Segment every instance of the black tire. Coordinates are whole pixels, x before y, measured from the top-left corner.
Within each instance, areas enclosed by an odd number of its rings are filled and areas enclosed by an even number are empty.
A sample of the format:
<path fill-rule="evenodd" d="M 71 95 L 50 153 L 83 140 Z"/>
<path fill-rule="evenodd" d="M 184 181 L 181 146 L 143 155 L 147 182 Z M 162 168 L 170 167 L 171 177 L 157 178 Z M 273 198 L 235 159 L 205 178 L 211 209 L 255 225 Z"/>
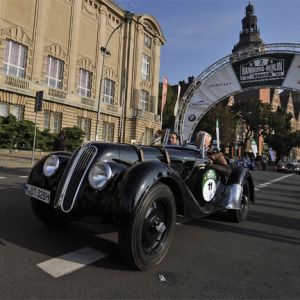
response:
<path fill-rule="evenodd" d="M 118 236 L 120 249 L 123 259 L 131 266 L 135 269 L 144 270 L 159 264 L 165 256 L 171 243 L 173 234 L 176 217 L 176 209 L 175 200 L 173 194 L 167 185 L 160 183 L 154 185 L 139 205 L 131 222 L 128 226 L 120 226 Z"/>
<path fill-rule="evenodd" d="M 246 179 L 243 184 L 242 191 L 241 205 L 241 209 L 237 210 L 232 209 L 228 210 L 228 214 L 229 218 L 232 222 L 239 223 L 240 223 L 246 220 L 248 215 L 249 208 L 250 192 L 250 188 L 249 183 Z"/>
<path fill-rule="evenodd" d="M 31 198 L 31 203 L 32 209 L 36 217 L 41 221 L 52 227 L 63 227 L 67 225 L 68 219 L 66 215 L 57 211 L 50 205 L 42 202 L 33 198 Z"/>

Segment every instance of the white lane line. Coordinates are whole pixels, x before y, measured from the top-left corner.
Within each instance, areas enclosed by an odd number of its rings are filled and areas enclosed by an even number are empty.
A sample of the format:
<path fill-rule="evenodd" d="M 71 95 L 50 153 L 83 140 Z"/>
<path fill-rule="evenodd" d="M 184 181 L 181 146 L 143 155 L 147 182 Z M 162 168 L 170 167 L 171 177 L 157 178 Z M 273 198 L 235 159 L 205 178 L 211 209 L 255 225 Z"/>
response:
<path fill-rule="evenodd" d="M 0 177 L 0 179 L 6 179 L 8 177 Z"/>
<path fill-rule="evenodd" d="M 253 189 L 257 191 L 267 186 L 269 186 L 269 185 L 282 180 L 289 177 L 295 175 L 293 174 L 290 174 L 283 176 L 269 181 L 264 183 L 262 183 L 256 186 L 256 187 Z"/>
<path fill-rule="evenodd" d="M 24 176 L 19 176 L 19 178 L 28 178 L 28 175 Z"/>
<path fill-rule="evenodd" d="M 65 254 L 56 258 L 51 259 L 41 263 L 37 264 L 37 266 L 52 276 L 56 278 L 60 277 L 75 271 L 84 267 L 87 265 L 92 263 L 105 257 L 106 255 L 88 247 L 86 247 L 81 249 Z"/>

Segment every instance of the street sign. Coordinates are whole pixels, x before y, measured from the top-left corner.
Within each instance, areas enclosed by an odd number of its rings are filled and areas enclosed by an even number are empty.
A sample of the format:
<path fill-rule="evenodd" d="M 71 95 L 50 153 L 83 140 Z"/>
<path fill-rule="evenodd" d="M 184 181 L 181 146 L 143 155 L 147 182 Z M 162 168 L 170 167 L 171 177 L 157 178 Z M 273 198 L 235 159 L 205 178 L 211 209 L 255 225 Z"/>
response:
<path fill-rule="evenodd" d="M 38 91 L 37 93 L 36 91 L 35 103 L 35 107 L 34 111 L 37 112 L 42 111 L 43 103 L 43 91 Z"/>

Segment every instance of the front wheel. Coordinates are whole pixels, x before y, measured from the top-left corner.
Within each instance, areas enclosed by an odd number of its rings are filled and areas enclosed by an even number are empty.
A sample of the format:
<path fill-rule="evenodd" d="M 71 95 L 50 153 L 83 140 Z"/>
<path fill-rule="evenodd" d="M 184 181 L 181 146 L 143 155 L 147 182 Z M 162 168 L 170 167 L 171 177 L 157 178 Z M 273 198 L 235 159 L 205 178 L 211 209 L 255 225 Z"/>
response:
<path fill-rule="evenodd" d="M 176 209 L 174 195 L 166 184 L 158 183 L 148 192 L 138 207 L 134 215 L 130 224 L 125 226 L 120 226 L 119 231 L 119 244 L 121 253 L 125 261 L 135 269 L 144 270 L 159 264 L 165 256 L 171 243 L 176 217 Z"/>
<path fill-rule="evenodd" d="M 241 208 L 237 210 L 232 209 L 228 210 L 228 215 L 231 221 L 233 222 L 240 223 L 246 220 L 246 219 L 248 215 L 249 208 L 250 190 L 249 182 L 246 179 L 243 184 L 242 191 L 241 204 Z"/>

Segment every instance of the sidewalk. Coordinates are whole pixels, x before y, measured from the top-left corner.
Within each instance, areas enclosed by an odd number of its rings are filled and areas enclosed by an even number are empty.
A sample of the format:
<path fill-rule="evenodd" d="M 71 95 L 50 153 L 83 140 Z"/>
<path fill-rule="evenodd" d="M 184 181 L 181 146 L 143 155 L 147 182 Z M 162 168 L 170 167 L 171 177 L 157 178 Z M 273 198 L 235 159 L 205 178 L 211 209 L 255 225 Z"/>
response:
<path fill-rule="evenodd" d="M 34 155 L 34 160 L 32 164 L 32 151 L 28 151 L 20 150 L 10 152 L 9 150 L 4 149 L 0 149 L 0 167 L 13 168 L 32 168 L 32 167 L 36 161 L 37 161 L 49 153 L 43 152 L 35 152 Z"/>

